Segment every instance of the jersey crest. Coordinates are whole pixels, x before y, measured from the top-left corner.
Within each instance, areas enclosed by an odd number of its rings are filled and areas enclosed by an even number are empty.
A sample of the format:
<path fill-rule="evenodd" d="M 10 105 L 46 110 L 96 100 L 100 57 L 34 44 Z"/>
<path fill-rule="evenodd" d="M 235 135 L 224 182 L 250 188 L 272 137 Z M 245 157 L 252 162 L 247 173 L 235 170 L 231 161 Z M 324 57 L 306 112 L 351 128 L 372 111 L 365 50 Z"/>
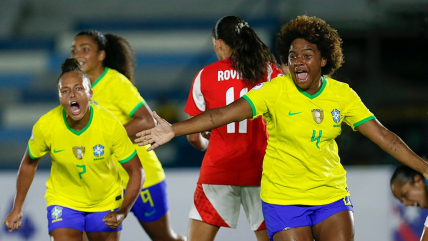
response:
<path fill-rule="evenodd" d="M 104 146 L 100 145 L 102 144 L 97 144 L 99 145 L 96 145 L 93 147 L 94 153 L 95 156 L 98 157 L 102 156 L 104 153 Z"/>
<path fill-rule="evenodd" d="M 71 148 L 73 149 L 73 153 L 77 159 L 78 158 L 79 160 L 83 159 L 85 152 L 85 147 L 83 146 L 78 146 Z"/>
<path fill-rule="evenodd" d="M 336 109 L 333 109 L 331 113 L 333 117 L 333 120 L 335 123 L 339 123 L 341 119 L 340 116 L 340 111 Z"/>
<path fill-rule="evenodd" d="M 312 112 L 312 116 L 314 120 L 317 124 L 319 124 L 323 121 L 324 117 L 324 114 L 322 109 L 313 109 Z"/>

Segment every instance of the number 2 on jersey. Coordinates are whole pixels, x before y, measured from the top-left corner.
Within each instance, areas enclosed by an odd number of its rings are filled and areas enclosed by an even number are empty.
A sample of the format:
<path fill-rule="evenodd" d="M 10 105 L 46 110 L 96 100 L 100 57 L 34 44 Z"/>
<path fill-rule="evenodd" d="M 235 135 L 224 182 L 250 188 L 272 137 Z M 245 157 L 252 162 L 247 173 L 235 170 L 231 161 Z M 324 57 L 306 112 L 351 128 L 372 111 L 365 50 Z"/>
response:
<path fill-rule="evenodd" d="M 85 165 L 76 165 L 77 167 L 82 168 L 82 171 L 80 172 L 78 172 L 80 179 L 82 179 L 82 173 L 83 175 L 86 171 L 86 169 Z"/>
<path fill-rule="evenodd" d="M 230 87 L 226 92 L 226 105 L 228 105 L 236 100 L 234 94 L 234 87 Z M 240 121 L 239 124 L 238 133 L 247 133 L 247 119 Z M 236 133 L 235 126 L 235 122 L 227 124 L 227 133 Z M 248 92 L 248 88 L 244 88 L 240 91 L 240 95 L 239 98 L 246 94 Z"/>

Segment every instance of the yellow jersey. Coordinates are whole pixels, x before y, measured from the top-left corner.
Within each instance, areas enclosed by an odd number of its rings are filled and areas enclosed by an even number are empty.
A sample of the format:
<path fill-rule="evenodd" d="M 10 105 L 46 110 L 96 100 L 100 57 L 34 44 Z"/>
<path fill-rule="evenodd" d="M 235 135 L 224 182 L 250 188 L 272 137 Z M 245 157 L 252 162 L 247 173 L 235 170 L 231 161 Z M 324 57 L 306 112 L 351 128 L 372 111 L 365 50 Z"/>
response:
<path fill-rule="evenodd" d="M 291 75 L 285 75 L 274 79 L 270 82 L 263 83 L 255 87 L 244 96 L 251 106 L 254 118 L 262 115 L 266 123 L 269 136 L 266 152 L 263 163 L 263 172 L 261 186 L 261 197 L 266 203 L 284 205 L 320 205 L 329 204 L 350 194 L 346 183 L 346 172 L 341 164 L 335 139 L 341 132 L 342 121 L 346 123 L 353 128 L 375 118 L 362 102 L 358 95 L 346 84 L 324 76 L 321 89 L 312 96 L 300 89 L 294 84 Z"/>
<path fill-rule="evenodd" d="M 86 212 L 95 212 L 111 210 L 121 206 L 123 189 L 116 166 L 112 160 L 112 156 L 120 163 L 125 163 L 136 155 L 135 147 L 128 137 L 124 128 L 114 115 L 106 109 L 102 107 L 90 105 L 90 119 L 85 128 L 80 131 L 76 131 L 70 128 L 66 120 L 66 113 L 62 106 L 58 106 L 40 118 L 33 127 L 32 135 L 28 143 L 28 151 L 31 158 L 36 159 L 49 153 L 52 161 L 51 172 L 46 184 L 47 188 L 45 196 L 48 205 L 59 205 Z"/>
<path fill-rule="evenodd" d="M 92 103 L 103 106 L 112 112 L 120 121 L 124 125 L 132 120 L 132 116 L 136 110 L 146 103 L 136 88 L 129 79 L 117 71 L 106 67 L 102 75 L 93 83 L 91 87 L 93 91 Z M 147 152 L 148 145 L 140 147 L 135 143 L 135 147 L 140 160 L 145 172 L 145 181 L 143 187 L 148 187 L 157 184 L 165 179 L 165 174 L 161 164 L 157 156 L 154 151 Z M 126 171 L 120 166 L 118 166 L 119 172 L 125 188 L 128 182 L 129 177 Z"/>

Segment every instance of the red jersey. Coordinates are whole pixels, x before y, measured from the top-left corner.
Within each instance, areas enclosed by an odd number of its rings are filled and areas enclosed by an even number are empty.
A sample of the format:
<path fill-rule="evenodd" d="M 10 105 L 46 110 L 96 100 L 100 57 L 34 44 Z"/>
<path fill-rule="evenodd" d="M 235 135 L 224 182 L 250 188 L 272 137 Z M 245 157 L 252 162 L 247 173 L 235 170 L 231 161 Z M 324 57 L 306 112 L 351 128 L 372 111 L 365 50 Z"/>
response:
<path fill-rule="evenodd" d="M 254 120 L 244 120 L 240 122 L 233 123 L 211 130 L 212 134 L 202 164 L 198 183 L 206 184 L 229 185 L 260 185 L 262 170 L 262 163 L 267 143 L 267 135 L 265 123 L 261 117 Z M 186 106 L 184 111 L 190 115 L 195 116 L 209 109 L 226 106 L 241 97 L 257 84 L 248 84 L 243 81 L 237 71 L 233 68 L 231 60 L 226 59 L 209 65 L 199 71 L 194 80 L 188 98 Z M 275 64 L 268 64 L 266 77 L 260 80 L 259 83 L 269 81 L 273 78 L 282 75 L 282 71 Z"/>

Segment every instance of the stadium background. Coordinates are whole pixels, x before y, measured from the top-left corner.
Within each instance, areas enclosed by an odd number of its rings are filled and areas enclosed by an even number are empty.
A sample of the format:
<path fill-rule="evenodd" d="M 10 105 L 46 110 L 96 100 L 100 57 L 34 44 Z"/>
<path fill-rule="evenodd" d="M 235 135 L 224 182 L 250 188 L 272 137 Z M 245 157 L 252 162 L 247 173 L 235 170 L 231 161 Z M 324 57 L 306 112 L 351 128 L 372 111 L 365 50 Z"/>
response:
<path fill-rule="evenodd" d="M 14 176 L 17 170 L 33 125 L 40 116 L 58 104 L 56 82 L 61 62 L 68 56 L 74 35 L 81 30 L 96 29 L 106 33 L 117 33 L 128 39 L 136 52 L 136 85 L 153 110 L 171 122 L 187 119 L 183 109 L 193 77 L 201 67 L 216 60 L 211 44 L 210 34 L 216 20 L 225 15 L 237 15 L 246 20 L 260 35 L 263 40 L 274 50 L 275 34 L 283 23 L 302 14 L 323 18 L 338 30 L 344 42 L 345 64 L 333 77 L 350 84 L 385 126 L 402 137 L 407 144 L 421 156 L 426 156 L 428 149 L 427 95 L 428 57 L 428 3 L 424 0 L 365 0 L 355 1 L 325 0 L 321 1 L 305 0 L 296 1 L 262 0 L 211 1 L 205 0 L 172 1 L 164 0 L 153 1 L 141 0 L 76 0 L 72 1 L 40 0 L 3 0 L 0 10 L 0 146 L 2 150 L 0 156 L 1 179 L 5 186 L 4 193 L 14 193 Z M 343 163 L 356 180 L 363 180 L 360 170 L 365 170 L 378 178 L 373 181 L 383 184 L 378 189 L 388 189 L 388 175 L 397 162 L 360 134 L 352 132 L 349 127 L 344 127 L 342 135 L 337 139 Z M 180 137 L 157 150 L 158 156 L 173 180 L 182 174 L 197 175 L 203 154 L 190 146 L 185 137 Z M 380 193 L 385 193 L 382 205 L 387 205 L 388 215 L 401 217 L 399 224 L 377 224 L 392 227 L 387 240 L 413 240 L 412 235 L 420 235 L 421 221 L 416 218 L 426 215 L 413 209 L 402 209 L 385 190 L 375 190 Z M 355 181 L 359 197 L 379 204 L 378 196 L 372 194 L 373 183 Z M 5 195 L 0 205 L 0 216 L 4 217 L 10 204 Z M 38 171 L 48 171 L 50 164 L 49 157 L 44 157 Z M 188 190 L 191 196 L 195 180 L 188 186 L 173 187 Z M 20 235 L 5 236 L 4 232 L 0 232 L 0 240 L 7 240 Z M 358 219 L 356 219 L 356 238 L 366 230 L 358 230 Z M 42 222 L 46 217 L 41 209 L 42 217 L 35 217 Z M 187 213 L 179 222 L 187 223 Z M 189 205 L 185 202 L 182 208 L 187 212 Z M 36 194 L 42 197 L 43 189 Z"/>

